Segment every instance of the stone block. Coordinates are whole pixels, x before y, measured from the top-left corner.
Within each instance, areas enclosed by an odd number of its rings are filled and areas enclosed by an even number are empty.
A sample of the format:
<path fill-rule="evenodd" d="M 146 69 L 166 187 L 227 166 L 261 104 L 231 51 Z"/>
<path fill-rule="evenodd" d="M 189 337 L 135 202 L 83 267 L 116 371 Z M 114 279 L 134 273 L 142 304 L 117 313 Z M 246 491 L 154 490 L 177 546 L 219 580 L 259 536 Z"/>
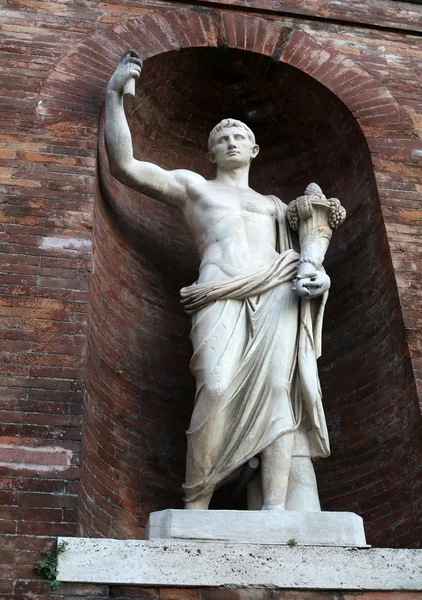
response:
<path fill-rule="evenodd" d="M 345 512 L 256 511 L 210 510 L 206 511 L 196 510 L 189 511 L 170 509 L 151 513 L 146 528 L 145 539 L 203 540 L 272 544 L 287 544 L 292 540 L 295 545 L 303 545 L 357 547 L 367 547 L 362 518 L 353 513 Z"/>
<path fill-rule="evenodd" d="M 59 538 L 59 542 L 67 541 L 66 551 L 59 555 L 58 576 L 59 581 L 110 584 L 120 584 L 161 587 L 202 587 L 259 588 L 304 590 L 422 591 L 422 550 L 336 548 L 331 547 L 299 546 L 292 548 L 279 544 L 261 544 L 218 542 L 161 540 L 151 541 L 74 538 Z"/>

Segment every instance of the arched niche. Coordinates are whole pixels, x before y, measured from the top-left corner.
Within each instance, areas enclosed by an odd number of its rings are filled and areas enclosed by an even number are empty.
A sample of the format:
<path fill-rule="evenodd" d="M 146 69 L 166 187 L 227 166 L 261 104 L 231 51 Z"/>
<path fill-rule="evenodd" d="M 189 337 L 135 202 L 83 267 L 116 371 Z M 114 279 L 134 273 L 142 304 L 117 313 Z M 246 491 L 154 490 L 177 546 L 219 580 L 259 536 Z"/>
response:
<path fill-rule="evenodd" d="M 286 203 L 302 193 L 309 182 L 316 181 L 328 196 L 339 197 L 349 213 L 344 227 L 335 235 L 325 263 L 333 283 L 326 314 L 323 353 L 320 370 L 333 456 L 316 465 L 324 510 L 353 510 L 366 517 L 369 543 L 392 546 L 391 520 L 381 528 L 371 512 L 384 504 L 395 468 L 393 455 L 407 456 L 406 438 L 400 437 L 399 415 L 414 410 L 414 387 L 396 286 L 367 143 L 352 113 L 330 90 L 300 70 L 262 55 L 233 49 L 192 48 L 160 54 L 147 59 L 135 100 L 128 101 L 126 107 L 136 158 L 157 163 L 166 169 L 188 168 L 211 178 L 213 169 L 207 160 L 207 138 L 210 129 L 223 117 L 241 118 L 254 130 L 262 151 L 251 168 L 251 186 L 265 194 L 276 194 Z M 100 135 L 99 162 L 99 185 L 94 223 L 94 245 L 90 297 L 90 330 L 85 417 L 80 529 L 82 534 L 116 537 L 140 537 L 150 511 L 182 506 L 181 487 L 184 478 L 185 436 L 193 403 L 194 383 L 187 369 L 191 352 L 188 336 L 190 325 L 179 304 L 178 289 L 196 280 L 198 261 L 178 212 L 128 189 L 110 176 L 103 140 Z M 395 416 L 386 425 L 385 413 Z"/>

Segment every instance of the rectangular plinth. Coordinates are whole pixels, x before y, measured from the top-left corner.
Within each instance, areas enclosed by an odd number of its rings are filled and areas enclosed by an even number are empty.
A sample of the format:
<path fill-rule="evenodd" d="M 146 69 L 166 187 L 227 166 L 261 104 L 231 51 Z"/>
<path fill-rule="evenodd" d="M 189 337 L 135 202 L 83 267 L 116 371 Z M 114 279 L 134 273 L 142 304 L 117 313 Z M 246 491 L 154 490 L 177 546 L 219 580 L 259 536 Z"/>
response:
<path fill-rule="evenodd" d="M 352 512 L 320 512 L 272 511 L 194 510 L 179 510 L 169 509 L 150 514 L 145 534 L 146 539 L 205 540 L 269 544 L 284 544 L 293 543 L 299 545 L 354 547 L 367 547 L 362 518 Z"/>
<path fill-rule="evenodd" d="M 59 581 L 111 584 L 126 584 L 150 586 L 216 587 L 221 586 L 287 588 L 326 590 L 422 590 L 422 550 L 369 549 L 336 548 L 299 546 L 292 548 L 282 545 L 215 542 L 146 541 L 70 538 L 59 538 L 59 542 L 66 542 L 65 551 L 59 555 L 58 576 Z"/>

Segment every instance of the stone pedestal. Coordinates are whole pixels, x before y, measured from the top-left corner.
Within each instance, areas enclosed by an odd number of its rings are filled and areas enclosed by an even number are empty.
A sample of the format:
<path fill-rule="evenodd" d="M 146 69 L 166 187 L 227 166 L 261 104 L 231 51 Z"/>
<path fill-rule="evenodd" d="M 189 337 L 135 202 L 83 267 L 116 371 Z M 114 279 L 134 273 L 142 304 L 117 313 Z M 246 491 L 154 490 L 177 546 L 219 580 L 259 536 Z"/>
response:
<path fill-rule="evenodd" d="M 263 544 L 287 544 L 315 546 L 367 547 L 362 518 L 351 512 L 313 512 L 279 511 L 189 510 L 176 510 L 171 509 L 150 513 L 144 539 L 155 540 L 179 540 L 218 541 Z"/>

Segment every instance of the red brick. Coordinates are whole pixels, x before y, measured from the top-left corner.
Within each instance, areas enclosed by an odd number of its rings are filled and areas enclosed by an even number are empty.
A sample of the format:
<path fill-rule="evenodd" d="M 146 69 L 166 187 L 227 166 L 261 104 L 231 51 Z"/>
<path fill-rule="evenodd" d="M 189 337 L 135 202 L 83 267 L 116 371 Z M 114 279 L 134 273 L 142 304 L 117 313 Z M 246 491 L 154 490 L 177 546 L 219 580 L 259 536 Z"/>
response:
<path fill-rule="evenodd" d="M 201 600 L 272 600 L 272 596 L 273 592 L 271 590 L 257 589 L 232 589 L 210 588 L 203 588 L 201 591 Z"/>
<path fill-rule="evenodd" d="M 222 17 L 225 35 L 225 39 L 229 47 L 236 48 L 237 46 L 237 41 L 235 28 L 234 15 L 231 13 L 223 13 Z"/>
<path fill-rule="evenodd" d="M 110 588 L 110 598 L 135 598 L 139 600 L 159 600 L 159 590 L 155 588 L 147 588 L 131 586 L 123 586 L 112 585 Z"/>
<path fill-rule="evenodd" d="M 109 593 L 109 589 L 108 585 L 97 584 L 83 583 L 62 583 L 59 591 L 60 595 L 67 597 L 82 597 L 95 598 L 108 597 Z"/>
<path fill-rule="evenodd" d="M 17 525 L 16 521 L 11 521 L 7 519 L 0 519 L 0 532 L 4 534 L 11 534 L 15 533 L 17 529 Z"/>
<path fill-rule="evenodd" d="M 292 59 L 299 53 L 302 47 L 306 42 L 306 36 L 300 30 L 295 30 L 290 37 L 289 41 L 281 57 L 281 61 L 291 63 Z"/>
<path fill-rule="evenodd" d="M 201 595 L 203 599 L 203 597 L 199 589 L 179 588 L 165 588 L 160 590 L 159 600 L 202 600 Z"/>
<path fill-rule="evenodd" d="M 223 41 L 222 24 L 221 15 L 216 11 L 211 12 L 204 14 L 204 11 L 199 14 L 204 33 L 207 39 L 207 42 L 210 47 L 216 47 L 219 43 L 223 45 Z"/>
<path fill-rule="evenodd" d="M 204 37 L 199 17 L 195 12 L 191 11 L 179 11 L 175 14 L 180 24 L 179 26 L 184 32 L 188 40 L 188 45 L 193 47 L 206 45 L 206 41 Z"/>
<path fill-rule="evenodd" d="M 142 47 L 143 51 L 143 59 L 147 58 L 152 55 L 158 54 L 166 50 L 161 43 L 146 26 L 142 19 L 138 19 L 132 23 L 128 24 L 127 28 L 119 25 L 115 29 L 118 35 L 124 39 L 128 40 L 127 45 L 128 46 L 133 44 L 133 33 L 138 38 L 140 43 L 139 47 Z M 123 54 L 122 50 L 121 54 Z"/>
<path fill-rule="evenodd" d="M 0 564 L 5 565 L 10 564 L 8 565 L 13 564 L 15 559 L 15 555 L 13 551 L 1 550 L 0 551 Z"/>
<path fill-rule="evenodd" d="M 75 536 L 76 532 L 76 526 L 72 523 L 64 523 L 52 522 L 54 523 L 44 522 L 22 521 L 17 523 L 17 533 L 23 535 L 62 536 Z"/>
<path fill-rule="evenodd" d="M 158 12 L 154 14 L 147 14 L 142 17 L 143 22 L 149 30 L 159 42 L 162 46 L 164 50 L 170 50 L 176 47 L 176 43 L 174 41 L 163 28 L 166 28 L 167 24 L 164 16 Z"/>
<path fill-rule="evenodd" d="M 5 595 L 9 594 L 12 596 L 14 584 L 14 580 L 13 578 L 7 579 L 8 578 L 3 578 L 1 579 L 0 580 L 0 593 Z"/>

